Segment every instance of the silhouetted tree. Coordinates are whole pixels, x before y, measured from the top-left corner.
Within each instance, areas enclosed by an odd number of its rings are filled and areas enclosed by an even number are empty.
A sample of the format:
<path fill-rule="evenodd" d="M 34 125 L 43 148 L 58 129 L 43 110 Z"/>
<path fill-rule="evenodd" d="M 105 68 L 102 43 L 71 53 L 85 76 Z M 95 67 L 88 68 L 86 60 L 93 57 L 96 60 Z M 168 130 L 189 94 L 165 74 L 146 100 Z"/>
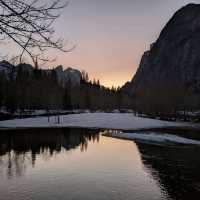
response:
<path fill-rule="evenodd" d="M 21 52 L 19 56 L 20 62 L 22 62 L 23 57 L 25 54 L 32 58 L 34 63 L 39 60 L 46 61 L 49 59 L 44 57 L 44 53 L 47 49 L 52 48 L 60 50 L 66 52 L 64 48 L 63 41 L 62 39 L 54 39 L 54 30 L 52 27 L 52 23 L 59 17 L 59 13 L 67 4 L 60 0 L 49 1 L 45 3 L 40 0 L 0 0 L 0 34 L 1 40 L 10 40 L 15 43 L 21 48 Z"/>

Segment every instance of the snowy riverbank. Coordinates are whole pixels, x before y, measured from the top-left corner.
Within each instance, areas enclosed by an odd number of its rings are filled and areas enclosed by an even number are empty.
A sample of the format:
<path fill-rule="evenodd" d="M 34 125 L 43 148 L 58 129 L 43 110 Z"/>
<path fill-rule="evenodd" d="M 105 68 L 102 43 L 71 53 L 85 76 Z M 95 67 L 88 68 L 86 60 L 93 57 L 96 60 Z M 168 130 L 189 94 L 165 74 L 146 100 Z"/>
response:
<path fill-rule="evenodd" d="M 200 140 L 191 139 L 184 137 L 179 136 L 177 135 L 164 133 L 148 132 L 145 133 L 145 132 L 136 133 L 132 132 L 133 133 L 120 132 L 116 134 L 114 131 L 113 133 L 109 133 L 105 134 L 107 136 L 120 139 L 123 139 L 137 141 L 148 143 L 175 143 L 189 145 L 200 145 Z"/>
<path fill-rule="evenodd" d="M 25 119 L 17 119 L 4 121 L 0 121 L 0 128 L 43 128 L 68 127 L 93 128 L 116 129 L 130 130 L 145 129 L 153 128 L 172 127 L 176 127 L 189 126 L 189 123 L 183 123 L 163 121 L 160 120 L 136 117 L 132 114 L 128 113 L 84 113 L 80 114 L 74 114 L 64 115 L 60 116 L 60 122 L 59 125 L 55 116 L 51 116 L 48 122 L 48 117 L 27 118 Z"/>

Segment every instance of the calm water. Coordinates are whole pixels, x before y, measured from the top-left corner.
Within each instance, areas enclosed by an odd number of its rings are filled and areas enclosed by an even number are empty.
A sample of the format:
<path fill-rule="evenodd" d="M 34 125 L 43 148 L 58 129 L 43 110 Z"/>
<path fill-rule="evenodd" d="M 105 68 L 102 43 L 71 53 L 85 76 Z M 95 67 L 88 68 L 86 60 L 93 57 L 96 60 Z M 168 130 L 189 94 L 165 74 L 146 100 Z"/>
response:
<path fill-rule="evenodd" d="M 4 132 L 0 132 L 0 200 L 61 200 L 65 199 L 70 200 L 116 200 L 121 199 L 126 200 L 181 199 L 199 199 L 200 193 L 200 147 L 192 146 L 172 145 L 174 146 L 145 144 L 122 140 L 109 138 L 101 135 L 101 132 L 96 130 L 63 129 L 61 130 L 48 130 Z"/>

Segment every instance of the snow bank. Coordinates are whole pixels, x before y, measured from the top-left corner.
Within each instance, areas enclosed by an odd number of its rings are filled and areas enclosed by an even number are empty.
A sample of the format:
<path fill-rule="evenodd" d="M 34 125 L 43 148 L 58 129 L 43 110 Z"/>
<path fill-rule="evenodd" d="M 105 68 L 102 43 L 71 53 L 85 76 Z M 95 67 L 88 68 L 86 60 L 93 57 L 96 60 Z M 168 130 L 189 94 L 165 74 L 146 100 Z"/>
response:
<path fill-rule="evenodd" d="M 55 116 L 50 117 L 50 122 L 48 122 L 48 118 L 46 117 L 29 118 L 23 119 L 19 119 L 4 121 L 0 121 L 0 128 L 36 128 L 43 127 L 41 128 L 58 127 L 71 127 L 92 128 L 96 128 L 115 129 L 132 130 L 148 128 L 155 128 L 170 127 L 185 126 L 185 124 L 181 123 L 170 122 L 146 118 L 136 117 L 132 114 L 124 113 L 84 113 L 80 114 L 76 114 L 64 115 L 60 116 L 60 124 L 57 123 L 57 120 Z"/>
<path fill-rule="evenodd" d="M 114 134 L 110 134 L 108 135 L 117 138 L 133 140 L 145 141 L 150 142 L 156 142 L 160 143 L 167 142 L 183 144 L 189 144 L 200 145 L 200 141 L 196 140 L 189 139 L 175 135 L 170 134 L 166 134 L 150 133 L 125 133 L 121 132 L 121 133 Z"/>

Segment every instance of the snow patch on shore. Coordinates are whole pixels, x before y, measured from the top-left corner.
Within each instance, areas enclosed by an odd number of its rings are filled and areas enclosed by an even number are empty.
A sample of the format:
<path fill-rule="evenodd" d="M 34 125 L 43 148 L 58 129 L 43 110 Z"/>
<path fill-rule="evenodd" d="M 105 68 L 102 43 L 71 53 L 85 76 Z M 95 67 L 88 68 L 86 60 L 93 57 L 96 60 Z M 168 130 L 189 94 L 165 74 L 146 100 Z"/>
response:
<path fill-rule="evenodd" d="M 176 135 L 168 134 L 151 133 L 127 133 L 119 132 L 121 133 L 114 134 L 110 134 L 108 135 L 117 138 L 133 140 L 155 142 L 162 143 L 165 142 L 163 143 L 171 142 L 169 143 L 187 144 L 200 145 L 200 141 L 186 138 L 182 137 Z"/>
<path fill-rule="evenodd" d="M 59 122 L 55 116 L 48 117 L 41 117 L 21 119 L 17 119 L 4 121 L 0 121 L 0 128 L 41 128 L 62 127 L 68 127 L 91 128 L 114 129 L 126 130 L 130 130 L 143 129 L 152 128 L 175 127 L 187 126 L 187 123 L 180 123 L 164 121 L 153 119 L 137 117 L 132 114 L 128 113 L 83 113 L 81 114 L 74 114 L 64 115 L 60 116 L 60 123 L 56 123 Z"/>

